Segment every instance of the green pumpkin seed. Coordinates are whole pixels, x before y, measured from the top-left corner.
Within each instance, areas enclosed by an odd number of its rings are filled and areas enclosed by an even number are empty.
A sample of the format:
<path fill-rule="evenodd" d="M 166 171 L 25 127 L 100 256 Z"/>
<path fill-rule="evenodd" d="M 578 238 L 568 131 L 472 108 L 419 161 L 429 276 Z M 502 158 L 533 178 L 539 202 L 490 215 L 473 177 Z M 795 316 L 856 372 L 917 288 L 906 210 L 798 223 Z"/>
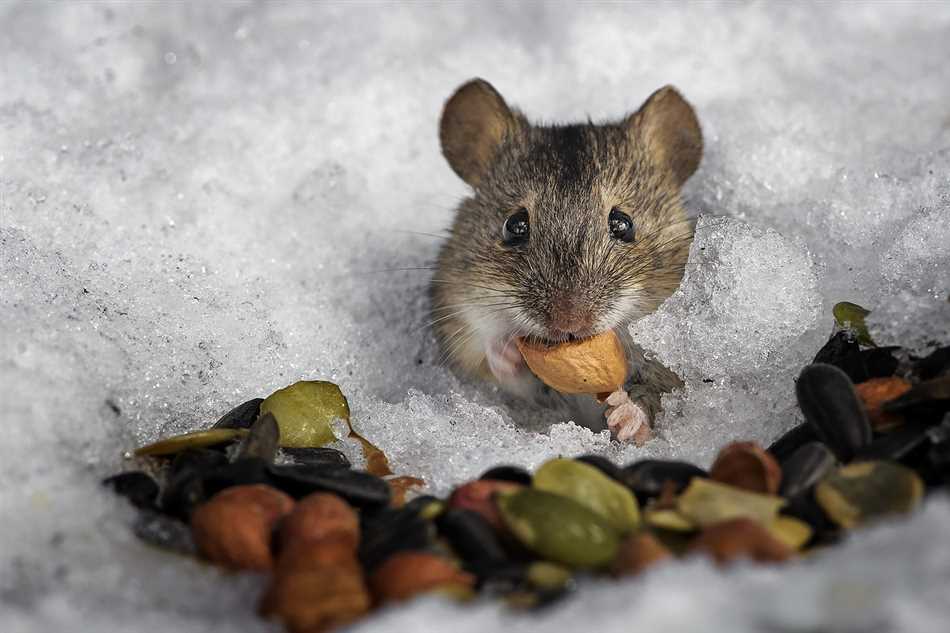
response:
<path fill-rule="evenodd" d="M 528 566 L 526 574 L 526 578 L 528 582 L 533 588 L 543 590 L 555 590 L 564 588 L 572 579 L 571 571 L 563 566 L 545 561 L 535 561 Z"/>
<path fill-rule="evenodd" d="M 598 469 L 586 463 L 568 459 L 552 459 L 541 466 L 535 473 L 532 484 L 534 488 L 569 498 L 589 508 L 605 519 L 618 532 L 622 534 L 636 529 L 640 522 L 640 513 L 635 497 L 626 487 L 611 479 Z"/>
<path fill-rule="evenodd" d="M 794 550 L 799 550 L 808 542 L 811 537 L 813 532 L 810 526 L 806 523 L 793 517 L 787 516 L 778 516 L 768 528 L 772 536 Z"/>
<path fill-rule="evenodd" d="M 875 343 L 870 336 L 865 319 L 871 312 L 860 305 L 848 302 L 838 302 L 833 308 L 833 315 L 838 325 L 843 328 L 849 329 L 854 332 L 856 341 L 861 345 L 877 347 Z"/>
<path fill-rule="evenodd" d="M 688 519 L 675 509 L 661 509 L 659 510 L 649 510 L 645 512 L 644 517 L 645 523 L 654 528 L 662 529 L 679 532 L 690 532 L 696 530 L 696 526 Z"/>
<path fill-rule="evenodd" d="M 226 443 L 247 434 L 247 429 L 213 428 L 206 430 L 192 432 L 167 438 L 136 449 L 134 455 L 139 456 L 162 456 L 176 454 L 187 449 L 197 449 Z"/>
<path fill-rule="evenodd" d="M 909 512 L 917 506 L 923 494 L 924 486 L 919 476 L 912 470 L 896 463 L 881 461 L 867 461 L 848 464 L 827 475 L 815 488 L 815 498 L 830 518 L 839 526 L 849 529 L 885 516 Z"/>
<path fill-rule="evenodd" d="M 610 563 L 616 555 L 619 545 L 619 537 L 615 530 L 599 515 L 586 507 L 566 497 L 534 489 L 526 489 L 518 491 L 498 494 L 496 501 L 505 525 L 521 543 L 547 560 L 573 567 L 586 568 L 603 567 Z"/>
<path fill-rule="evenodd" d="M 747 491 L 707 479 L 694 478 L 677 500 L 677 509 L 687 519 L 700 526 L 705 526 L 737 518 L 748 518 L 767 526 L 771 524 L 778 512 L 785 504 L 785 500 L 776 496 L 760 494 Z"/>
<path fill-rule="evenodd" d="M 337 385 L 326 381 L 299 381 L 270 395 L 261 403 L 260 412 L 261 416 L 271 413 L 276 418 L 280 431 L 281 446 L 300 448 L 321 446 L 336 440 L 332 427 L 333 420 L 341 419 L 349 425 L 350 411 L 345 397 Z"/>

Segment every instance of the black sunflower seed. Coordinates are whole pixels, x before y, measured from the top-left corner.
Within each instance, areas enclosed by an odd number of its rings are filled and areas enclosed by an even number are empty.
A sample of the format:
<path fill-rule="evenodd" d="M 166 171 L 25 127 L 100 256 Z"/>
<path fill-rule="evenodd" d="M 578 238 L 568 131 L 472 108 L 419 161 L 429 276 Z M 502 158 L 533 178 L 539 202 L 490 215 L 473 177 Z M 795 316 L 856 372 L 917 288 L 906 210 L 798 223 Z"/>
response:
<path fill-rule="evenodd" d="M 304 465 L 271 465 L 269 471 L 275 486 L 296 499 L 318 491 L 336 493 L 355 506 L 359 507 L 388 504 L 391 497 L 391 489 L 385 481 L 366 472 L 343 469 L 334 466 L 320 467 Z"/>
<path fill-rule="evenodd" d="M 688 485 L 690 480 L 695 477 L 708 477 L 708 472 L 688 462 L 647 459 L 622 467 L 619 480 L 634 492 L 641 502 L 658 495 L 662 492 L 664 484 L 668 481 L 675 483 L 675 492 L 680 492 Z"/>
<path fill-rule="evenodd" d="M 168 516 L 156 512 L 144 511 L 137 517 L 132 527 L 133 532 L 137 538 L 150 545 L 179 554 L 187 556 L 195 556 L 197 551 L 191 535 L 191 531 L 187 524 Z"/>
<path fill-rule="evenodd" d="M 166 485 L 161 497 L 160 505 L 164 512 L 183 519 L 187 519 L 194 507 L 208 498 L 204 489 L 204 477 L 212 471 L 229 463 L 226 456 L 218 451 L 207 449 L 188 449 L 177 455 L 170 465 L 166 480 Z"/>
<path fill-rule="evenodd" d="M 482 480 L 490 480 L 509 481 L 525 485 L 530 485 L 532 480 L 532 474 L 525 469 L 517 466 L 503 465 L 489 469 L 478 478 Z"/>
<path fill-rule="evenodd" d="M 914 366 L 914 372 L 921 381 L 926 381 L 942 375 L 950 373 L 950 346 L 947 346 L 938 348 L 925 357 L 918 360 Z"/>
<path fill-rule="evenodd" d="M 148 509 L 155 508 L 159 492 L 159 485 L 152 477 L 142 471 L 128 471 L 107 478 L 102 481 L 102 485 L 111 489 L 117 494 L 125 498 L 133 505 L 139 508 Z"/>
<path fill-rule="evenodd" d="M 840 330 L 833 334 L 815 356 L 813 363 L 823 363 L 832 364 L 840 367 L 839 363 L 844 359 L 859 351 L 860 348 L 855 338 L 851 332 L 846 330 Z"/>
<path fill-rule="evenodd" d="M 893 375 L 899 366 L 899 359 L 895 356 L 895 352 L 900 351 L 900 347 L 877 347 L 861 350 L 852 333 L 845 329 L 834 334 L 815 357 L 813 363 L 818 363 L 834 365 L 843 371 L 856 384 L 877 377 L 885 377 Z"/>
<path fill-rule="evenodd" d="M 829 449 L 821 442 L 813 441 L 802 445 L 790 455 L 781 463 L 782 477 L 780 494 L 785 497 L 794 497 L 811 488 L 823 477 L 835 467 L 837 461 Z"/>
<path fill-rule="evenodd" d="M 576 461 L 583 462 L 596 468 L 609 477 L 616 480 L 620 481 L 622 474 L 621 468 L 606 458 L 602 456 L 594 454 L 586 454 L 575 458 Z"/>
<path fill-rule="evenodd" d="M 437 519 L 436 524 L 439 530 L 450 542 L 454 550 L 466 564 L 467 568 L 478 576 L 483 576 L 492 569 L 507 562 L 508 558 L 503 547 L 491 525 L 478 513 L 466 509 L 450 508 Z"/>
<path fill-rule="evenodd" d="M 437 536 L 435 524 L 420 517 L 416 511 L 403 508 L 383 508 L 374 512 L 364 513 L 361 519 L 361 537 L 358 553 L 358 557 L 366 570 L 370 571 L 394 554 L 401 551 L 426 551 L 433 547 Z"/>
<path fill-rule="evenodd" d="M 819 438 L 826 443 L 840 461 L 848 463 L 856 453 L 871 442 L 871 429 L 865 409 L 860 402 L 849 377 L 839 368 L 826 364 L 811 364 L 802 371 L 796 384 L 796 392 L 799 405 L 808 423 L 812 425 Z"/>
<path fill-rule="evenodd" d="M 884 404 L 882 408 L 889 413 L 900 413 L 904 418 L 928 424 L 936 424 L 940 422 L 944 415 L 950 411 L 950 375 L 945 375 L 917 384 L 899 397 Z"/>
<path fill-rule="evenodd" d="M 259 415 L 260 406 L 263 401 L 263 398 L 254 398 L 235 407 L 223 415 L 213 426 L 213 428 L 250 428 Z"/>
<path fill-rule="evenodd" d="M 806 545 L 822 545 L 835 543 L 840 540 L 841 534 L 838 528 L 825 513 L 814 497 L 812 488 L 786 500 L 787 504 L 780 510 L 780 514 L 793 517 L 805 522 L 811 527 L 813 532 L 812 537 Z"/>
<path fill-rule="evenodd" d="M 818 437 L 812 425 L 807 422 L 805 422 L 789 430 L 769 446 L 767 450 L 780 462 L 784 461 L 793 453 L 806 443 L 818 440 Z"/>
<path fill-rule="evenodd" d="M 296 448 L 286 447 L 281 449 L 284 454 L 292 458 L 295 463 L 312 466 L 349 468 L 352 465 L 346 455 L 335 449 L 324 447 L 318 447 Z"/>
<path fill-rule="evenodd" d="M 267 413 L 256 420 L 251 426 L 248 434 L 241 442 L 234 456 L 234 461 L 250 458 L 257 458 L 269 463 L 274 461 L 278 449 L 280 438 L 280 430 L 275 417 L 271 413 Z"/>
<path fill-rule="evenodd" d="M 877 438 L 870 444 L 858 452 L 856 459 L 871 461 L 878 460 L 904 461 L 909 459 L 912 463 L 914 454 L 923 450 L 930 444 L 929 437 L 927 432 L 929 425 L 924 423 L 916 422 L 904 425 Z"/>

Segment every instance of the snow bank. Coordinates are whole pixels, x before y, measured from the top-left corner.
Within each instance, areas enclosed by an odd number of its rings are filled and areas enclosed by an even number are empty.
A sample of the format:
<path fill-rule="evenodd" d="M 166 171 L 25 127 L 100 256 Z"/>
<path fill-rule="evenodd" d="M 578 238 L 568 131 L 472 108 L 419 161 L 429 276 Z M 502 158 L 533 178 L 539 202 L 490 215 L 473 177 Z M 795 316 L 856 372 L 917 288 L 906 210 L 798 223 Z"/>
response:
<path fill-rule="evenodd" d="M 5 631 L 273 631 L 252 615 L 259 583 L 147 548 L 128 532 L 132 511 L 97 487 L 98 479 L 122 467 L 123 450 L 165 434 L 204 426 L 230 405 L 306 377 L 336 380 L 350 397 L 356 426 L 387 451 L 400 471 L 426 476 L 437 493 L 499 461 L 534 466 L 551 455 L 596 451 L 622 462 L 653 454 L 708 462 L 719 444 L 738 436 L 768 441 L 796 422 L 791 379 L 830 333 L 830 305 L 844 299 L 870 307 L 875 339 L 919 347 L 950 337 L 950 69 L 950 11 L 939 5 L 696 5 L 690 6 L 414 5 L 3 3 L 0 7 L 0 393 L 3 402 L 0 450 L 0 616 Z M 573 425 L 562 412 L 530 411 L 487 388 L 460 382 L 442 367 L 426 324 L 427 269 L 463 187 L 440 157 L 435 128 L 442 100 L 471 76 L 486 76 L 512 103 L 545 120 L 619 117 L 664 83 L 676 84 L 698 109 L 709 149 L 687 190 L 689 209 L 703 219 L 685 285 L 659 312 L 634 326 L 635 335 L 688 378 L 684 392 L 670 396 L 657 440 L 643 449 L 610 445 L 607 437 Z M 617 586 L 585 585 L 579 597 L 537 618 L 512 616 L 492 604 L 466 608 L 426 601 L 381 615 L 356 628 L 394 631 L 463 630 L 569 630 L 594 625 L 601 630 L 938 630 L 950 617 L 940 593 L 950 582 L 949 501 L 937 497 L 915 518 L 860 534 L 851 543 L 785 570 L 742 568 L 724 574 L 693 560 Z"/>

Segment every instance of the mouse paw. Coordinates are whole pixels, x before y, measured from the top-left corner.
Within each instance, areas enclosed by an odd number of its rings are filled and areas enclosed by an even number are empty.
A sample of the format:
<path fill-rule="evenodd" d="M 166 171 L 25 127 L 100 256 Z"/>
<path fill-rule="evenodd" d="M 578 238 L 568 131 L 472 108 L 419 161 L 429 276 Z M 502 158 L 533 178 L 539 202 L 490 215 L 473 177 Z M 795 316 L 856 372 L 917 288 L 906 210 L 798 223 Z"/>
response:
<path fill-rule="evenodd" d="M 623 388 L 611 393 L 606 400 L 608 407 L 605 412 L 608 427 L 615 435 L 618 441 L 624 442 L 633 440 L 637 446 L 641 446 L 652 437 L 651 421 L 648 411 L 640 404 L 631 400 L 628 393 Z"/>
<path fill-rule="evenodd" d="M 489 369 L 500 383 L 505 384 L 515 381 L 528 369 L 525 362 L 513 339 L 495 339 L 488 346 L 486 350 L 486 357 Z"/>

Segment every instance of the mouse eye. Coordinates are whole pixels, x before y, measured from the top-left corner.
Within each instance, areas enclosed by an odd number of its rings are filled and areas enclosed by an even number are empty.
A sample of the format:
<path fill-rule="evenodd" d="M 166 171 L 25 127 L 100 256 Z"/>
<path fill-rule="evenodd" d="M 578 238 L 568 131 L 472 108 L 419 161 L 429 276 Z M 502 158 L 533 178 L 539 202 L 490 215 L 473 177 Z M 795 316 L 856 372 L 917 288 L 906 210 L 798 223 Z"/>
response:
<path fill-rule="evenodd" d="M 527 210 L 522 208 L 507 218 L 503 227 L 503 240 L 506 245 L 514 245 L 523 243 L 528 239 L 529 233 L 529 218 Z"/>
<path fill-rule="evenodd" d="M 627 242 L 632 242 L 635 235 L 635 230 L 633 222 L 629 215 L 621 211 L 615 207 L 611 211 L 608 218 L 609 229 L 612 237 Z"/>

